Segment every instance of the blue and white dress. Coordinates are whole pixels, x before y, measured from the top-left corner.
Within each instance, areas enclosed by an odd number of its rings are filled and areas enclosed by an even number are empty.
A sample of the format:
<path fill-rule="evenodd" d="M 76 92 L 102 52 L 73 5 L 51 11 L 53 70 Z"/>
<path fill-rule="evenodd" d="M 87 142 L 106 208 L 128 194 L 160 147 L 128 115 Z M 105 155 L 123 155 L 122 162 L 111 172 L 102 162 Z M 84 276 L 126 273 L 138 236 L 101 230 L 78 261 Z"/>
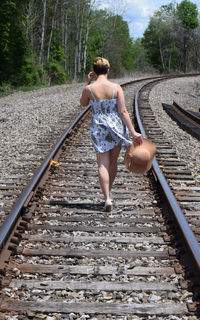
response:
<path fill-rule="evenodd" d="M 90 137 L 96 153 L 103 153 L 110 150 L 119 145 L 122 145 L 125 149 L 133 143 L 129 139 L 129 131 L 120 116 L 118 111 L 117 104 L 117 99 L 114 98 L 116 85 L 113 91 L 112 99 L 108 99 L 97 101 L 90 87 L 89 89 L 94 100 L 90 100 L 90 104 L 93 110 L 93 112 L 90 124 Z"/>

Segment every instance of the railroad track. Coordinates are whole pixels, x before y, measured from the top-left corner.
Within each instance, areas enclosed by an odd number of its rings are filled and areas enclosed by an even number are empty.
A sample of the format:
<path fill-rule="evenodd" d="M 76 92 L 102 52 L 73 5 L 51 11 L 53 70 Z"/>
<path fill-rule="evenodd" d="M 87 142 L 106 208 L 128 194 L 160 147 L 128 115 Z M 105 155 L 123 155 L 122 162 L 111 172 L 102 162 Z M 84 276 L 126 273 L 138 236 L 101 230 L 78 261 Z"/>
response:
<path fill-rule="evenodd" d="M 198 218 L 200 206 L 200 198 L 199 193 L 200 189 L 197 185 L 189 169 L 187 168 L 186 163 L 181 160 L 177 155 L 175 150 L 169 140 L 165 137 L 165 133 L 160 127 L 157 122 L 150 107 L 148 99 L 150 92 L 154 83 L 150 83 L 141 90 L 138 105 L 140 116 L 143 120 L 143 125 L 146 132 L 148 132 L 148 137 L 156 144 L 157 148 L 157 154 L 156 158 L 161 169 L 180 206 L 197 238 L 200 242 L 200 232 Z"/>
<path fill-rule="evenodd" d="M 167 213 L 172 210 L 160 194 L 159 177 L 156 176 L 156 169 L 143 176 L 130 174 L 124 167 L 122 154 L 119 160 L 119 171 L 113 191 L 113 196 L 115 200 L 114 209 L 110 215 L 103 210 L 103 200 L 99 187 L 95 155 L 89 140 L 89 111 L 85 110 L 81 121 L 76 127 L 74 122 L 70 129 L 60 138 L 61 149 L 58 143 L 44 162 L 42 167 L 48 169 L 44 175 L 39 169 L 36 177 L 23 193 L 29 195 L 24 204 L 23 200 L 14 207 L 1 235 L 1 286 L 0 315 L 6 319 L 43 319 L 139 319 L 168 319 L 173 316 L 177 319 L 198 319 L 199 309 L 198 298 L 198 288 L 194 288 L 195 274 L 199 276 L 198 261 L 192 263 L 193 269 L 188 269 L 187 259 L 195 260 L 195 253 L 183 252 L 182 238 L 173 230 L 175 218 Z M 148 105 L 148 90 L 140 93 L 139 110 L 149 136 L 156 143 L 158 151 L 157 159 L 173 191 L 185 192 L 180 187 L 180 182 L 185 184 L 189 181 L 190 188 L 195 188 L 189 175 L 173 172 L 174 164 L 178 163 L 174 152 L 155 122 Z M 178 201 L 183 208 L 193 230 L 198 238 L 198 212 L 189 208 L 191 202 L 179 197 Z M 181 160 L 177 168 L 183 170 Z M 13 232 L 7 235 L 9 228 Z M 172 171 L 167 172 L 166 167 Z"/>
<path fill-rule="evenodd" d="M 187 110 L 181 106 L 179 105 L 174 101 L 172 105 L 168 105 L 163 103 L 163 107 L 164 109 L 169 115 L 172 119 L 176 121 L 181 128 L 186 131 L 199 140 L 200 140 L 200 112 L 196 112 Z"/>
<path fill-rule="evenodd" d="M 33 133 L 29 136 L 32 140 L 32 144 L 28 146 L 26 139 L 22 139 L 21 144 L 27 146 L 24 154 L 19 149 L 18 151 L 19 141 L 14 148 L 10 144 L 4 136 L 2 143 L 6 151 L 12 147 L 13 151 L 13 158 L 16 159 L 16 163 L 9 161 L 9 157 L 5 156 L 8 160 L 7 163 L 8 173 L 2 172 L 0 179 L 0 227 L 11 210 L 13 205 L 17 200 L 19 196 L 30 180 L 37 168 L 41 165 L 44 158 L 51 150 L 63 132 L 64 128 L 70 126 L 72 120 L 76 118 L 80 112 L 79 99 L 77 99 L 77 94 L 74 95 L 71 88 L 61 86 L 48 88 L 44 92 L 40 92 L 37 94 L 31 94 L 25 93 L 25 97 L 20 99 L 16 98 L 17 102 L 20 106 L 23 99 L 27 105 L 29 100 L 33 101 L 32 108 L 29 104 L 30 112 L 30 118 L 33 119 Z M 59 120 L 53 122 L 48 119 L 44 124 L 38 125 L 38 123 L 42 121 L 39 117 L 40 115 L 44 119 L 47 114 L 45 103 L 45 95 L 49 95 L 53 99 L 48 99 L 49 103 L 52 107 L 48 109 L 48 113 L 52 113 L 52 118 L 54 118 L 54 109 L 60 109 Z M 77 83 L 76 87 L 76 91 L 81 93 L 82 85 Z M 45 109 L 44 113 L 39 114 L 37 109 L 41 107 Z M 145 80 L 141 79 L 141 80 L 134 81 L 135 86 L 139 86 L 140 82 Z M 13 121 L 13 119 L 7 119 L 5 115 L 0 121 Z M 37 126 L 39 126 L 40 136 L 35 133 Z M 9 100 L 7 100 L 1 104 L 3 110 L 4 104 L 9 104 Z M 13 140 L 17 140 L 14 132 L 9 133 L 13 136 Z M 33 112 L 38 118 L 37 123 L 33 116 Z M 70 102 L 74 99 L 77 100 L 77 106 L 75 107 L 76 102 Z M 3 151 L 0 157 L 4 158 Z M 24 114 L 26 122 L 27 114 Z M 38 98 L 41 94 L 43 98 Z M 72 98 L 67 97 L 71 94 Z M 67 105 L 66 101 L 70 100 Z M 17 114 L 15 118 L 19 118 Z M 53 98 L 55 95 L 57 99 Z"/>
<path fill-rule="evenodd" d="M 38 140 L 36 135 L 34 142 L 31 146 L 27 147 L 25 154 L 20 154 L 20 161 L 16 159 L 16 164 L 11 166 L 12 168 L 11 170 L 10 168 L 9 160 L 8 162 L 9 174 L 2 174 L 0 178 L 0 194 L 1 192 L 0 201 L 0 227 L 11 210 L 14 204 L 17 200 L 19 196 L 30 180 L 37 168 L 41 165 L 44 158 L 50 152 L 52 148 L 63 132 L 63 128 L 65 128 L 71 124 L 73 118 L 77 116 L 80 112 L 77 107 L 77 110 L 70 110 L 66 116 L 64 113 L 60 116 L 59 123 L 54 122 L 54 125 L 45 124 L 44 128 L 46 127 L 47 133 L 43 133 L 44 129 L 40 131 L 42 131 L 41 137 Z M 15 151 L 17 154 L 16 158 L 19 157 L 18 152 L 19 154 L 17 147 Z M 6 145 L 5 150 L 6 150 L 12 146 Z M 13 140 L 17 139 L 12 132 L 13 136 Z M 15 154 L 13 152 L 13 158 L 15 158 Z M 21 142 L 24 144 L 24 141 Z"/>

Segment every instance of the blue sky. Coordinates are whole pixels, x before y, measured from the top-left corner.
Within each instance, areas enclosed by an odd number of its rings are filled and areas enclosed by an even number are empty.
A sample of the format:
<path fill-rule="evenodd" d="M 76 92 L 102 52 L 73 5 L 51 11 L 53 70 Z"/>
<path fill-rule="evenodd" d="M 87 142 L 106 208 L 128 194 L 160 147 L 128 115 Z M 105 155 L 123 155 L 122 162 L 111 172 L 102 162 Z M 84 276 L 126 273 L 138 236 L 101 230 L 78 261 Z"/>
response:
<path fill-rule="evenodd" d="M 128 23 L 131 37 L 136 38 L 142 37 L 143 33 L 148 26 L 149 20 L 153 13 L 157 10 L 163 5 L 169 4 L 174 0 L 106 0 L 108 1 L 101 0 L 97 0 L 96 5 L 97 9 L 107 9 L 115 12 L 123 16 L 123 17 Z M 196 4 L 199 12 L 200 12 L 200 0 L 190 0 L 191 2 Z M 183 0 L 176 0 L 175 3 L 179 3 Z"/>

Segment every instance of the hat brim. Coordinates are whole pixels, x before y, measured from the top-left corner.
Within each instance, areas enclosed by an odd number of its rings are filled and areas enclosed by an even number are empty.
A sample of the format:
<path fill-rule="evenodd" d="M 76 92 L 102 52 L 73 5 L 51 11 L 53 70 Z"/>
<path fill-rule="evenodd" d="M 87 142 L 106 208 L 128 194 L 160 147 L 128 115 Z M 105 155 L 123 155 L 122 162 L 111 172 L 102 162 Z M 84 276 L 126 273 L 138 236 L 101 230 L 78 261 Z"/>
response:
<path fill-rule="evenodd" d="M 154 157 L 156 153 L 156 147 L 154 143 L 147 139 L 142 138 L 142 144 L 140 144 L 135 140 L 132 141 L 132 145 L 128 147 L 125 153 L 124 160 L 125 165 L 128 170 L 133 173 L 143 174 L 147 172 L 152 166 L 152 162 Z M 147 151 L 148 151 L 149 156 L 148 160 L 142 162 L 143 158 L 140 163 L 138 163 L 138 158 L 136 162 L 136 156 L 139 151 L 141 151 L 141 148 Z"/>

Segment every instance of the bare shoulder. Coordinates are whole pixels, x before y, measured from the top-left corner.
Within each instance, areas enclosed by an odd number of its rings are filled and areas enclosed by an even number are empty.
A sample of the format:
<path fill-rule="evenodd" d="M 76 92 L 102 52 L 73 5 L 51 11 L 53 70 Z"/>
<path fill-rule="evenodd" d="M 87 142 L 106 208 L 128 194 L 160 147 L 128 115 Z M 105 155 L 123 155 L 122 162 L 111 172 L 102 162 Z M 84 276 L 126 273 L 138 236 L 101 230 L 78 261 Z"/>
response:
<path fill-rule="evenodd" d="M 120 90 L 121 86 L 117 83 L 116 82 L 108 81 L 108 82 L 110 86 L 110 87 L 115 88 L 115 92 L 118 92 L 116 91 Z"/>
<path fill-rule="evenodd" d="M 120 84 L 113 82 L 109 82 L 111 86 L 117 88 L 115 89 L 120 89 L 121 88 Z"/>
<path fill-rule="evenodd" d="M 120 96 L 118 95 L 123 95 L 123 90 L 121 86 L 119 85 L 121 84 L 115 84 L 116 87 L 115 92 L 118 98 Z"/>
<path fill-rule="evenodd" d="M 89 85 L 86 85 L 84 89 L 85 92 L 89 92 Z"/>

